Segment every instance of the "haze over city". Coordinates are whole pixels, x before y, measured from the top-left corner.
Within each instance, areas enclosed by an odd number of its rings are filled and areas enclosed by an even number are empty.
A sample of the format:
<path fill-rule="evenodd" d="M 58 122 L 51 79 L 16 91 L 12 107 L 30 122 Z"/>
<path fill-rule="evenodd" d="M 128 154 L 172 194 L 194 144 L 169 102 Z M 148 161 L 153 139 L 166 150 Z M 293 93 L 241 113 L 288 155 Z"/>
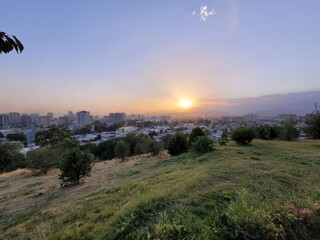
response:
<path fill-rule="evenodd" d="M 235 113 L 245 113 L 253 110 L 258 113 L 279 111 L 305 114 L 313 110 L 313 103 L 319 101 L 320 77 L 320 28 L 319 1 L 247 1 L 225 0 L 199 1 L 195 0 L 139 1 L 34 1 L 13 0 L 1 3 L 2 13 L 0 17 L 0 29 L 19 38 L 26 48 L 21 55 L 13 53 L 0 56 L 0 79 L 1 83 L 0 112 L 16 111 L 30 113 L 34 112 L 45 113 L 49 111 L 59 114 L 65 113 L 69 110 L 78 111 L 84 109 L 98 115 L 116 111 L 131 113 Z M 239 101 L 243 104 L 239 108 Z"/>

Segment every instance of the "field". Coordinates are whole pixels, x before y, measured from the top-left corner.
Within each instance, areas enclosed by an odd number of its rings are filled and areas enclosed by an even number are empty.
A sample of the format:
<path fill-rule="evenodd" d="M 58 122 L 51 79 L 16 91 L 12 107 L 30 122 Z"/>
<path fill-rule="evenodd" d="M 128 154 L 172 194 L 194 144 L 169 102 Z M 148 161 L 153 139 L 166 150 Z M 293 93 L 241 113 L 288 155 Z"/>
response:
<path fill-rule="evenodd" d="M 250 146 L 241 146 L 231 143 L 226 146 L 215 146 L 216 151 L 203 155 L 188 153 L 173 157 L 163 153 L 156 157 L 145 156 L 131 158 L 123 164 L 118 160 L 95 163 L 91 176 L 78 186 L 59 188 L 58 170 L 49 172 L 46 176 L 38 175 L 27 170 L 20 170 L 0 175 L 0 239 L 215 239 L 320 239 L 320 141 L 305 140 L 292 142 L 255 140 Z"/>

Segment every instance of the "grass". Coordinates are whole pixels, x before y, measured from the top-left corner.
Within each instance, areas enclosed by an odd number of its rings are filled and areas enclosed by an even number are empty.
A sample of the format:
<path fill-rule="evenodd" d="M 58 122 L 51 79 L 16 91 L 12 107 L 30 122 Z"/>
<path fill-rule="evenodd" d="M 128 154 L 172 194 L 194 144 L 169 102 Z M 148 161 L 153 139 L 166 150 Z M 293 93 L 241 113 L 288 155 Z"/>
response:
<path fill-rule="evenodd" d="M 79 186 L 60 189 L 56 173 L 49 176 L 35 176 L 28 172 L 0 176 L 0 239 L 320 239 L 320 141 L 309 140 L 292 142 L 272 141 L 256 141 L 250 146 L 239 146 L 232 143 L 226 146 L 215 146 L 216 151 L 202 155 L 188 153 L 173 157 L 163 155 L 151 158 L 144 156 L 121 163 L 117 160 L 98 163 L 93 168 L 92 176 Z"/>

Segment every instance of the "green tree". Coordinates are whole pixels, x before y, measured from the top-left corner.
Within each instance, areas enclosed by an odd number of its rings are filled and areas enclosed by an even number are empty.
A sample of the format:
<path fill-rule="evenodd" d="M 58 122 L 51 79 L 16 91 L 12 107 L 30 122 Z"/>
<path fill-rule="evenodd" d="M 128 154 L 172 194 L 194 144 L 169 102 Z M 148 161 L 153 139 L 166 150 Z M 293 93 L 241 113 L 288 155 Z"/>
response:
<path fill-rule="evenodd" d="M 51 149 L 45 147 L 42 147 L 28 151 L 26 157 L 27 167 L 34 169 L 41 170 L 42 174 L 46 174 L 49 169 L 52 168 L 57 167 L 61 159 L 61 155 L 59 154 L 57 150 Z"/>
<path fill-rule="evenodd" d="M 6 139 L 9 141 L 20 141 L 25 143 L 26 141 L 26 136 L 25 134 L 21 132 L 18 132 L 16 133 L 7 134 L 6 136 Z"/>
<path fill-rule="evenodd" d="M 130 156 L 134 155 L 135 149 L 135 147 L 139 140 L 138 136 L 135 133 L 131 132 L 129 133 L 124 137 L 124 141 L 128 144 L 130 148 L 129 152 Z"/>
<path fill-rule="evenodd" d="M 114 148 L 114 151 L 115 157 L 118 157 L 122 159 L 123 162 L 125 158 L 125 157 L 129 156 L 130 148 L 129 143 L 128 145 L 125 141 L 121 140 L 119 141 L 118 141 Z"/>
<path fill-rule="evenodd" d="M 307 125 L 307 126 L 304 131 L 305 131 L 308 136 L 314 139 L 320 139 L 320 112 L 318 109 L 317 105 L 315 103 L 315 110 L 310 114 L 308 114 L 305 122 Z"/>
<path fill-rule="evenodd" d="M 299 136 L 299 132 L 297 128 L 295 127 L 294 126 L 292 122 L 285 122 L 282 127 L 281 125 L 280 131 L 279 138 L 281 140 L 289 141 L 296 140 Z"/>
<path fill-rule="evenodd" d="M 117 142 L 117 140 L 113 139 L 111 139 L 104 142 L 99 143 L 94 150 L 94 154 L 98 159 L 103 160 L 110 160 L 114 158 L 115 157 L 114 153 L 114 149 Z"/>
<path fill-rule="evenodd" d="M 189 145 L 192 146 L 192 144 L 196 141 L 198 137 L 203 136 L 205 136 L 206 135 L 204 131 L 200 128 L 198 127 L 194 128 L 193 128 L 190 134 L 189 139 Z"/>
<path fill-rule="evenodd" d="M 14 170 L 25 166 L 25 159 L 24 155 L 19 152 L 21 148 L 19 144 L 7 142 L 5 143 L 0 143 L 0 173 Z"/>
<path fill-rule="evenodd" d="M 162 142 L 159 142 L 155 140 L 154 141 L 153 139 L 149 145 L 149 152 L 151 152 L 153 156 L 154 156 L 158 155 L 163 147 L 162 146 Z"/>
<path fill-rule="evenodd" d="M 4 138 L 4 135 L 1 131 L 0 134 L 0 138 Z"/>
<path fill-rule="evenodd" d="M 91 126 L 89 125 L 87 125 L 85 126 L 78 131 L 79 134 L 90 134 L 91 132 Z"/>
<path fill-rule="evenodd" d="M 4 53 L 8 53 L 14 50 L 18 53 L 22 53 L 22 52 L 24 49 L 24 47 L 20 41 L 14 36 L 9 35 L 4 32 L 0 32 L 0 54 Z"/>
<path fill-rule="evenodd" d="M 162 136 L 162 140 L 161 138 L 163 145 L 164 149 L 168 149 L 169 143 L 169 141 L 171 137 L 169 134 L 166 134 L 163 138 Z"/>
<path fill-rule="evenodd" d="M 254 136 L 254 132 L 252 128 L 242 127 L 240 127 L 236 129 L 232 132 L 231 138 L 236 142 L 241 145 L 246 145 L 250 143 L 253 140 Z"/>
<path fill-rule="evenodd" d="M 279 137 L 279 128 L 275 126 L 263 125 L 258 126 L 254 127 L 255 138 L 267 140 L 272 140 Z"/>
<path fill-rule="evenodd" d="M 59 176 L 60 182 L 61 180 L 60 185 L 63 186 L 71 184 L 79 184 L 81 180 L 90 175 L 93 159 L 94 159 L 92 154 L 91 154 L 87 151 L 82 151 L 78 148 L 74 148 L 66 151 L 63 157 L 63 159 L 60 163 L 59 167 L 61 171 L 61 173 Z"/>
<path fill-rule="evenodd" d="M 168 151 L 170 155 L 178 155 L 180 154 L 188 151 L 188 143 L 186 135 L 182 133 L 178 132 L 175 135 L 171 136 L 171 137 L 168 144 Z"/>
<path fill-rule="evenodd" d="M 69 129 L 53 127 L 46 131 L 37 132 L 35 138 L 35 143 L 40 146 L 43 147 L 53 148 L 58 149 L 67 149 L 77 147 L 79 146 L 79 142 L 75 139 L 73 137 L 72 133 Z"/>
<path fill-rule="evenodd" d="M 143 154 L 147 152 L 147 151 L 144 146 L 143 143 L 139 142 L 138 142 L 135 147 L 134 154 L 137 155 Z"/>
<path fill-rule="evenodd" d="M 207 136 L 199 136 L 196 141 L 192 144 L 192 151 L 199 154 L 207 153 L 213 151 L 213 140 Z"/>

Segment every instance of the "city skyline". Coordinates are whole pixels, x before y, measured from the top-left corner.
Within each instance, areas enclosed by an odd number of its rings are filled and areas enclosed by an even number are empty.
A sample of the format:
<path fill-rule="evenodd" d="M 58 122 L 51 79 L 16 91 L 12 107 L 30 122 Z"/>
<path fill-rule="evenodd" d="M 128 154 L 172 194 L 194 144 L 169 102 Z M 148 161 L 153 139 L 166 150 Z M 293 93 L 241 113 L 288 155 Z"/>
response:
<path fill-rule="evenodd" d="M 146 113 L 193 113 L 210 111 L 214 112 L 221 111 L 221 105 L 211 99 L 235 99 L 256 98 L 260 96 L 316 91 L 320 90 L 318 62 L 320 62 L 320 16 L 317 11 L 320 6 L 318 1 L 312 0 L 307 2 L 277 1 L 238 1 L 234 0 L 188 1 L 176 0 L 156 2 L 141 1 L 133 2 L 107 1 L 95 1 L 91 3 L 84 1 L 69 1 L 63 3 L 31 0 L 27 2 L 15 0 L 1 4 L 6 9 L 0 17 L 1 30 L 17 36 L 26 47 L 21 55 L 13 53 L 0 56 L 0 79 L 1 83 L 0 112 L 10 112 L 15 111 L 29 113 L 51 111 L 59 115 L 71 109 L 75 111 L 87 110 L 96 115 L 102 115 L 108 112 Z M 188 108 L 181 107 L 183 102 L 192 102 Z M 311 103 L 310 110 L 314 109 Z"/>

